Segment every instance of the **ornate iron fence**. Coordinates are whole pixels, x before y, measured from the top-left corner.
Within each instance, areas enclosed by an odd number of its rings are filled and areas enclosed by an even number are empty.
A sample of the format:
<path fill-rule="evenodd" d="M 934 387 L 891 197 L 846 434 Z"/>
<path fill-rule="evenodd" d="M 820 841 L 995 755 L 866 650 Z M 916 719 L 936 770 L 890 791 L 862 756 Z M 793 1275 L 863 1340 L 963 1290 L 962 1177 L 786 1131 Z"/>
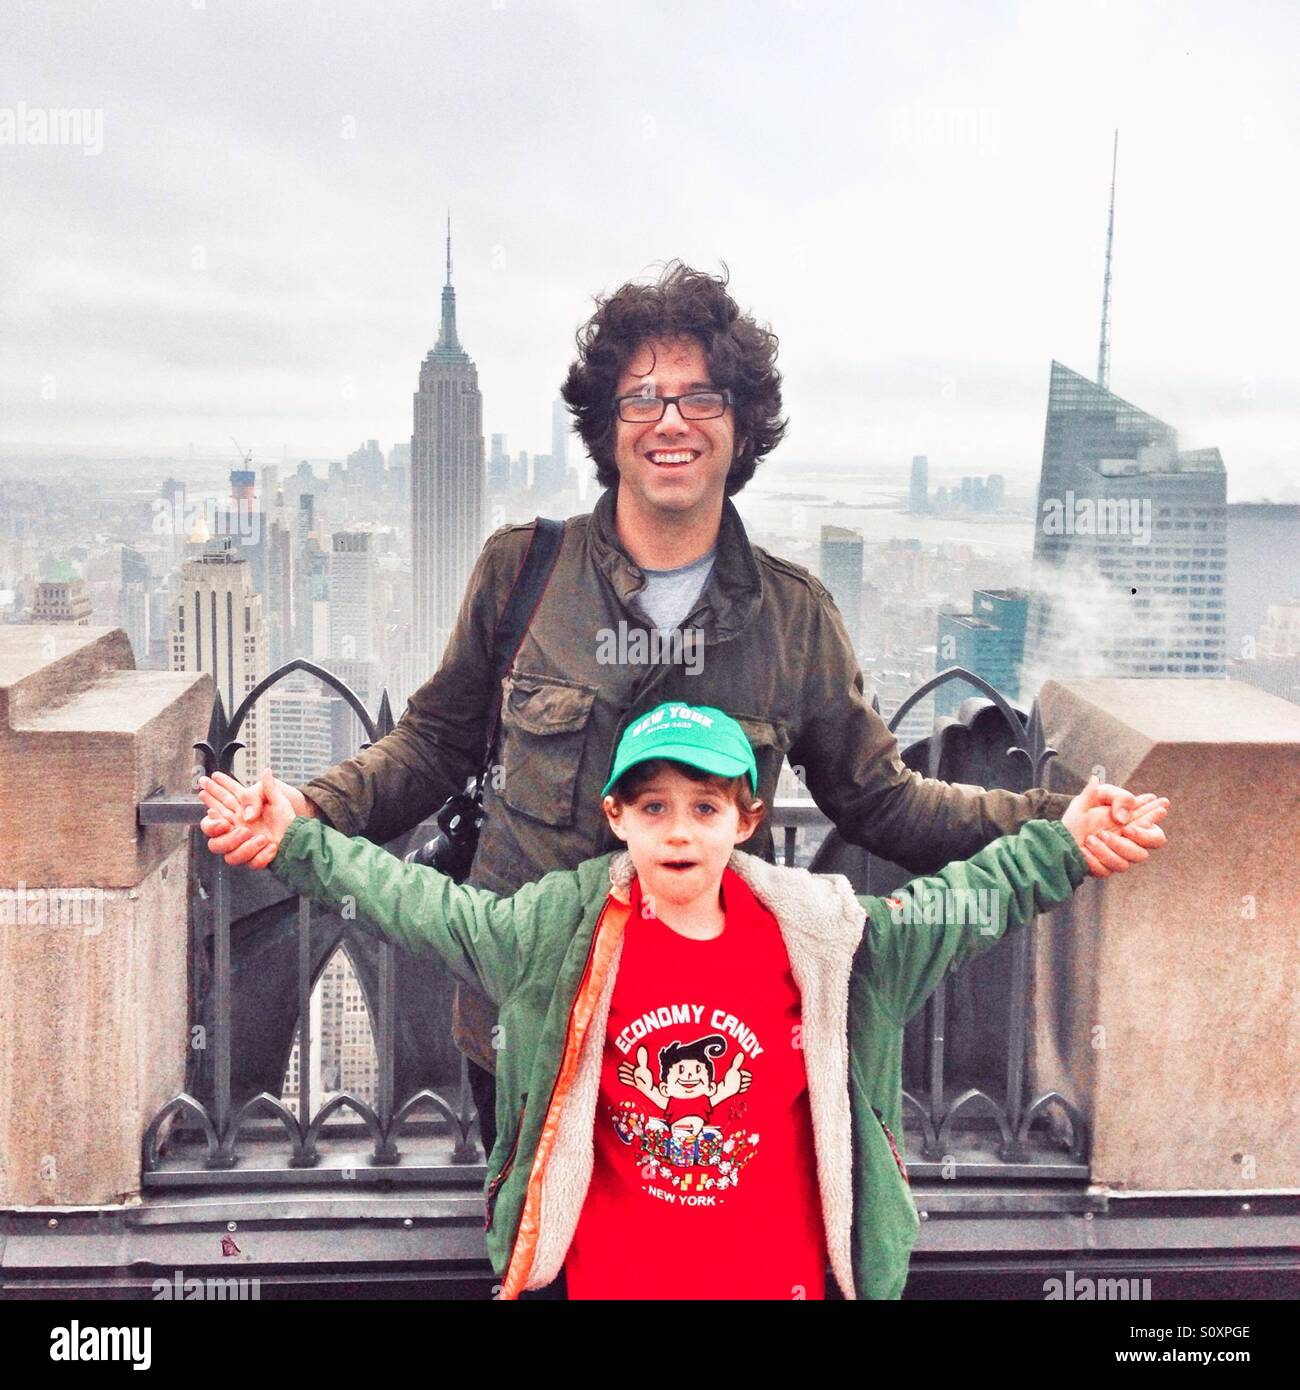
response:
<path fill-rule="evenodd" d="M 1057 1090 L 1026 1097 L 1026 1054 L 1035 923 L 1006 937 L 936 988 L 905 1030 L 903 1105 L 909 1124 L 909 1170 L 914 1176 L 976 1179 L 1087 1180 L 1087 1126 L 1077 1107 Z M 1020 792 L 1043 784 L 1044 768 L 1057 752 L 1047 744 L 1036 699 L 1027 718 L 981 677 L 962 668 L 949 668 L 918 688 L 903 701 L 887 723 L 895 732 L 910 709 L 946 683 L 963 682 L 984 693 L 964 701 L 957 717 L 902 753 L 904 764 L 928 777 Z M 812 871 L 845 873 L 859 893 L 890 894 L 916 875 L 850 844 L 832 829 L 810 865 Z"/>
<path fill-rule="evenodd" d="M 145 1187 L 401 1182 L 479 1184 L 484 1173 L 465 1063 L 450 1038 L 451 979 L 435 962 L 415 960 L 372 936 L 284 888 L 268 874 L 233 869 L 199 843 L 203 806 L 193 792 L 152 796 L 138 806 L 138 823 L 195 826 L 193 861 L 198 893 L 190 908 L 190 1054 L 185 1088 L 162 1105 L 143 1138 Z M 1025 1068 L 1033 926 L 1004 940 L 934 992 L 905 1034 L 904 1105 L 909 1120 L 909 1169 L 914 1176 L 1086 1180 L 1086 1129 L 1077 1108 L 1056 1091 L 1026 1100 Z M 954 668 L 919 687 L 890 718 L 894 730 L 912 707 L 945 682 L 963 680 L 988 698 L 964 703 L 959 718 L 903 752 L 903 761 L 928 776 L 1020 791 L 1038 784 L 1053 751 L 1044 740 L 1036 701 L 1028 720 L 979 676 Z M 372 1020 L 377 1066 L 374 1105 L 344 1089 L 312 1111 L 310 999 L 325 965 L 339 948 L 348 953 Z M 812 802 L 777 799 L 772 816 L 787 865 L 796 860 L 800 828 L 828 831 L 809 867 L 846 874 L 858 892 L 890 893 L 913 875 L 844 841 Z M 344 699 L 362 723 L 368 747 L 394 727 L 386 691 L 373 719 L 355 693 L 332 672 L 300 658 L 280 668 L 250 691 L 228 722 L 218 693 L 206 741 L 196 744 L 204 773 L 230 772 L 248 712 L 262 694 L 297 670 L 315 677 Z M 295 1032 L 300 1050 L 298 1105 L 290 1110 L 279 1094 Z M 985 1002 L 992 999 L 1003 1016 L 992 1037 Z M 1041 1120 L 1069 1131 L 1062 1154 L 1062 1137 Z"/>
<path fill-rule="evenodd" d="M 185 1089 L 169 1099 L 152 1120 L 144 1136 L 143 1179 L 147 1187 L 319 1182 L 480 1180 L 483 1172 L 465 1063 L 450 1040 L 450 981 L 426 962 L 397 964 L 396 947 L 367 935 L 305 898 L 287 894 L 271 876 L 233 868 L 198 844 L 204 807 L 193 794 L 151 796 L 137 808 L 140 824 L 180 823 L 195 826 L 194 870 L 199 892 L 191 912 L 190 988 L 191 1046 Z M 310 1000 L 313 986 L 336 949 L 346 950 L 363 991 L 373 1028 L 377 1065 L 375 1105 L 344 1089 L 312 1112 Z M 278 669 L 250 691 L 228 722 L 218 691 L 206 740 L 196 744 L 204 773 L 231 772 L 243 724 L 257 698 L 295 671 L 307 672 L 337 692 L 355 712 L 367 734 L 364 749 L 394 726 L 386 691 L 373 719 L 355 693 L 333 673 L 301 658 Z M 296 1113 L 278 1095 L 296 1030 L 300 1080 Z M 420 1002 L 422 1017 L 403 1007 L 398 978 Z M 296 992 L 280 989 L 291 949 Z M 434 1086 L 398 1084 L 416 1075 L 434 1075 Z M 356 1115 L 359 1125 L 339 1126 L 336 1119 L 344 1110 Z M 370 1144 L 357 1146 L 358 1127 Z M 327 1154 L 322 1139 L 336 1140 Z"/>

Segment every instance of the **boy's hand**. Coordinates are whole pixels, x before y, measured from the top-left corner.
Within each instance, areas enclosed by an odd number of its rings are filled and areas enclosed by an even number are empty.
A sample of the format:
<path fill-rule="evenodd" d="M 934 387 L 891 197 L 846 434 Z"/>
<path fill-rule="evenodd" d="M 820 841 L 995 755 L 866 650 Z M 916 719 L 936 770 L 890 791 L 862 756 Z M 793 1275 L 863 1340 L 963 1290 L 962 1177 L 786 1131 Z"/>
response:
<path fill-rule="evenodd" d="M 213 778 L 201 777 L 199 795 L 211 814 L 201 822 L 201 827 L 212 839 L 238 831 L 242 842 L 236 852 L 241 856 L 240 861 L 255 869 L 265 868 L 273 861 L 284 833 L 299 812 L 268 767 L 257 784 L 258 797 L 254 805 L 242 794 L 251 791 L 220 771 Z"/>
<path fill-rule="evenodd" d="M 1124 872 L 1131 864 L 1145 862 L 1151 850 L 1160 848 L 1167 842 L 1158 822 L 1168 814 L 1169 798 L 1158 798 L 1149 792 L 1132 800 L 1133 809 L 1125 815 L 1121 824 L 1110 794 L 1114 789 L 1102 786 L 1094 774 L 1086 786 L 1071 802 L 1061 820 L 1074 837 L 1093 876 L 1104 877 L 1113 872 Z"/>
<path fill-rule="evenodd" d="M 201 785 L 207 785 L 209 791 L 224 790 L 238 799 L 239 807 L 232 807 L 227 799 L 215 812 L 210 802 L 204 801 L 214 813 L 200 821 L 200 827 L 208 838 L 208 851 L 225 856 L 225 862 L 233 867 L 243 866 L 260 869 L 270 862 L 252 842 L 255 833 L 250 827 L 260 820 L 266 796 L 266 783 L 263 777 L 247 788 L 229 775 L 219 772 L 211 779 L 201 779 Z M 316 807 L 298 788 L 272 777 L 273 787 L 287 799 L 295 814 L 316 817 Z"/>
<path fill-rule="evenodd" d="M 1160 848 L 1165 842 L 1163 834 L 1147 821 L 1139 818 L 1139 812 L 1158 800 L 1151 792 L 1137 796 L 1121 786 L 1098 782 L 1095 776 L 1090 780 L 1091 806 L 1108 805 L 1110 809 L 1110 822 L 1107 828 L 1113 833 L 1109 840 L 1103 839 L 1095 829 L 1097 853 L 1082 849 L 1094 876 L 1106 877 L 1112 872 L 1122 872 L 1130 861 L 1112 847 L 1116 834 L 1146 849 Z"/>

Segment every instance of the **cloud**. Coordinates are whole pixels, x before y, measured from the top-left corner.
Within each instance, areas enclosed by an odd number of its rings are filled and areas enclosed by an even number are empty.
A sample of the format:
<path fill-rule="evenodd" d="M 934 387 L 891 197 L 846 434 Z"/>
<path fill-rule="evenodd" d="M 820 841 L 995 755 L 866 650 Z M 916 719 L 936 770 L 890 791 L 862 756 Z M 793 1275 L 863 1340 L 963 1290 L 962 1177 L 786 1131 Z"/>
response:
<path fill-rule="evenodd" d="M 714 269 L 727 260 L 736 297 L 779 333 L 792 428 L 782 459 L 847 465 L 929 452 L 935 465 L 1027 476 L 1038 470 L 1048 361 L 1055 356 L 1085 371 L 1095 356 L 1111 128 L 1122 125 L 1112 361 L 1115 389 L 1225 452 L 1231 480 L 1283 478 L 1300 417 L 1295 278 L 1279 275 L 1300 235 L 1293 166 L 1297 100 L 1289 66 L 1298 21 L 1278 8 L 1165 7 L 1094 3 L 997 9 L 752 1 L 639 9 L 569 3 L 357 6 L 337 0 L 275 5 L 225 0 L 216 5 L 85 5 L 52 23 L 41 6 L 15 6 L 8 54 L 12 100 L 104 110 L 103 153 L 0 147 L 6 243 L 20 249 L 0 270 L 0 398 L 7 439 L 131 444 L 202 439 L 217 420 L 304 452 L 340 454 L 360 437 L 405 438 L 420 360 L 437 333 L 443 210 L 452 205 L 461 336 L 480 367 L 487 433 L 506 432 L 513 450 L 548 447 L 550 405 L 593 295 L 674 254 Z M 55 401 L 39 394 L 48 375 L 62 383 Z"/>

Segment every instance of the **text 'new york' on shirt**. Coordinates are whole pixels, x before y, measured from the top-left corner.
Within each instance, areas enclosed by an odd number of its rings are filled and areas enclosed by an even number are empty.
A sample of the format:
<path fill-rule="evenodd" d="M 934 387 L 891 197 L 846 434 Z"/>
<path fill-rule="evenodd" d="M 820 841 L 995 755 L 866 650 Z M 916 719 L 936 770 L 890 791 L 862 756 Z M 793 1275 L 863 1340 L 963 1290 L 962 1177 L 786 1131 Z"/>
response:
<path fill-rule="evenodd" d="M 565 1266 L 569 1298 L 824 1299 L 826 1255 L 803 1053 L 800 1046 L 801 1003 L 777 920 L 729 868 L 721 881 L 726 926 L 718 937 L 703 941 L 686 938 L 643 910 L 639 879 L 633 881 L 629 916 L 606 1029 L 595 1127 L 593 1176 Z"/>

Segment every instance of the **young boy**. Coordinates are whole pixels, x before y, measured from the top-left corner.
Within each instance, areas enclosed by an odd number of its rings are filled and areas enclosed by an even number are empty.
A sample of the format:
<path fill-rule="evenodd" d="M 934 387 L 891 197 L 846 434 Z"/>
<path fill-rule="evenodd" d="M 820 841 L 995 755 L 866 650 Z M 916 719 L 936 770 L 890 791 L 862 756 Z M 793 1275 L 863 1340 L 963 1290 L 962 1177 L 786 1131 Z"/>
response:
<path fill-rule="evenodd" d="M 507 1299 L 550 1283 L 564 1269 L 570 1298 L 823 1298 L 827 1260 L 846 1298 L 900 1298 L 919 1221 L 900 1151 L 902 1027 L 947 973 L 1027 919 L 1063 900 L 1090 872 L 1079 845 L 1108 832 L 1110 813 L 1083 791 L 1060 822 L 1038 820 L 887 899 L 855 896 L 846 878 L 775 866 L 735 848 L 760 824 L 755 756 L 740 726 L 720 709 L 669 702 L 630 726 L 618 746 L 602 807 L 625 849 L 549 874 L 507 898 L 466 886 L 294 812 L 267 771 L 254 838 L 282 882 L 415 952 L 435 954 L 499 1005 L 497 1134 L 486 1191 L 487 1248 Z M 226 833 L 241 811 L 238 783 L 221 775 L 202 781 L 207 834 Z M 1135 818 L 1154 826 L 1169 806 L 1164 798 L 1141 807 Z M 1126 858 L 1148 857 L 1130 842 Z"/>

